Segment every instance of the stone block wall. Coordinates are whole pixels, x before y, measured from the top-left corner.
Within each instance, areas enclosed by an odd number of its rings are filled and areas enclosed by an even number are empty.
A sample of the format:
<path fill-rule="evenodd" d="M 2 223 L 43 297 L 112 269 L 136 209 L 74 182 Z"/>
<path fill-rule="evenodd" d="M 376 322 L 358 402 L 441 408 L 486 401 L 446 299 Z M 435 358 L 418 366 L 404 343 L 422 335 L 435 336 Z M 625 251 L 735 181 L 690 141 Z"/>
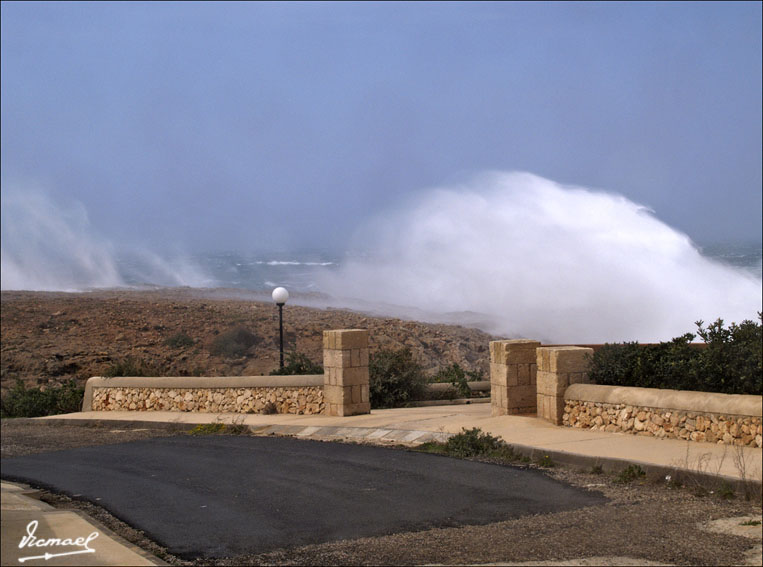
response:
<path fill-rule="evenodd" d="M 694 412 L 632 406 L 623 404 L 608 404 L 575 400 L 567 400 L 564 407 L 563 425 L 595 431 L 622 432 L 645 436 L 755 447 L 763 447 L 763 430 L 760 417 L 704 414 Z"/>
<path fill-rule="evenodd" d="M 619 432 L 647 436 L 763 448 L 762 408 L 763 402 L 761 396 L 737 395 L 669 390 L 577 384 L 569 387 L 565 394 L 562 424 L 566 426 L 596 431 Z"/>
<path fill-rule="evenodd" d="M 340 330 L 324 331 L 324 384 L 325 414 L 335 416 L 346 416 L 370 413 L 370 411 L 368 330 Z"/>
<path fill-rule="evenodd" d="M 181 411 L 231 413 L 263 413 L 318 414 L 324 412 L 323 375 L 303 375 L 299 376 L 198 377 L 140 377 L 90 378 L 86 385 L 82 411 Z"/>
<path fill-rule="evenodd" d="M 221 377 L 142 377 L 90 378 L 86 385 L 82 411 L 179 411 L 237 413 L 325 414 L 336 416 L 346 416 L 370 413 L 368 330 L 339 330 L 324 332 L 324 375 Z"/>
<path fill-rule="evenodd" d="M 490 341 L 490 371 L 492 415 L 528 414 L 536 412 L 536 374 L 537 364 L 536 349 L 540 346 L 540 342 L 524 339 Z"/>
<path fill-rule="evenodd" d="M 250 388 L 184 388 L 109 387 L 93 389 L 91 411 L 168 411 L 212 413 L 274 413 L 307 415 L 323 413 L 324 408 L 323 391 L 322 387 L 272 387 Z"/>
<path fill-rule="evenodd" d="M 588 382 L 587 371 L 589 360 L 589 356 L 593 354 L 593 349 L 573 346 L 558 346 L 554 347 L 537 347 L 537 413 L 539 417 L 558 425 L 562 424 L 565 406 L 564 393 L 571 384 Z"/>

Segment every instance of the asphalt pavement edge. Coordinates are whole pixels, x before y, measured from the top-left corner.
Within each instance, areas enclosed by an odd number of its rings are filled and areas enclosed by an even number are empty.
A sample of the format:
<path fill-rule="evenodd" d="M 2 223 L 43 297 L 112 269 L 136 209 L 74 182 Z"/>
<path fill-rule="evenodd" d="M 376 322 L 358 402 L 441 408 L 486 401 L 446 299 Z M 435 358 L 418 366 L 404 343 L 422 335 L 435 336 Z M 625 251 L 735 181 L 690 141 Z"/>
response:
<path fill-rule="evenodd" d="M 708 471 L 694 470 L 677 466 L 667 466 L 643 461 L 561 451 L 514 443 L 509 443 L 516 453 L 528 458 L 533 462 L 544 461 L 589 471 L 600 467 L 601 472 L 618 473 L 630 466 L 639 466 L 649 480 L 689 484 L 693 483 L 698 486 L 715 488 L 726 487 L 742 494 L 752 493 L 759 494 L 763 491 L 763 483 L 760 479 L 750 478 L 741 479 Z M 445 432 L 402 430 L 385 428 L 286 425 L 246 425 L 251 434 L 258 436 L 278 435 L 307 439 L 340 442 L 351 442 L 384 446 L 397 445 L 413 447 L 429 441 L 444 442 L 454 434 Z M 144 428 L 163 429 L 174 432 L 190 431 L 200 424 L 170 421 L 114 420 L 94 418 L 44 419 L 18 418 L 26 422 L 52 425 L 72 425 L 114 427 L 118 424 L 120 428 Z"/>

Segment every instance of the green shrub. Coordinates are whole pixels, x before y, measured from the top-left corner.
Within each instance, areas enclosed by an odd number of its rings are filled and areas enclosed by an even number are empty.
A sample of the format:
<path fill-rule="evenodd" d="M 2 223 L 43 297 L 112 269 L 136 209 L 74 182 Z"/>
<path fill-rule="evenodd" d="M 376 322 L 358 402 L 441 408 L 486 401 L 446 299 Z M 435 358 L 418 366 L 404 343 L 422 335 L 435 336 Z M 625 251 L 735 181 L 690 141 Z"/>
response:
<path fill-rule="evenodd" d="M 195 341 L 190 336 L 183 332 L 179 332 L 169 337 L 164 341 L 166 345 L 172 348 L 183 348 L 193 346 Z"/>
<path fill-rule="evenodd" d="M 451 383 L 454 387 L 459 395 L 463 397 L 471 397 L 472 393 L 467 382 L 482 380 L 482 373 L 477 371 L 466 371 L 460 367 L 458 363 L 454 363 L 449 366 L 441 369 L 431 378 L 430 382 L 441 383 Z"/>
<path fill-rule="evenodd" d="M 189 432 L 190 435 L 210 435 L 222 433 L 225 429 L 225 425 L 221 423 L 209 423 L 207 424 L 200 424 L 196 426 L 191 430 Z"/>
<path fill-rule="evenodd" d="M 723 481 L 717 491 L 718 496 L 722 498 L 727 500 L 735 498 L 735 492 L 733 486 L 729 483 L 727 481 Z"/>
<path fill-rule="evenodd" d="M 322 366 L 313 362 L 304 354 L 293 351 L 287 354 L 286 359 L 286 363 L 284 367 L 271 371 L 269 375 L 310 375 L 323 374 L 324 370 Z"/>
<path fill-rule="evenodd" d="M 225 433 L 231 435 L 240 435 L 245 434 L 251 432 L 248 426 L 242 423 L 234 423 L 226 426 Z"/>
<path fill-rule="evenodd" d="M 616 477 L 615 482 L 623 484 L 628 484 L 639 478 L 644 477 L 646 473 L 643 470 L 639 465 L 635 465 L 631 464 L 620 472 Z"/>
<path fill-rule="evenodd" d="M 226 434 L 229 435 L 241 435 L 249 432 L 249 427 L 241 423 L 224 424 L 219 422 L 217 423 L 199 424 L 189 431 L 188 433 L 195 436 L 204 435 Z"/>
<path fill-rule="evenodd" d="M 0 412 L 3 417 L 37 417 L 77 412 L 81 411 L 84 394 L 84 389 L 77 386 L 73 380 L 69 380 L 57 388 L 49 388 L 42 391 L 39 387 L 27 389 L 21 380 L 17 380 L 16 385 L 0 400 Z"/>
<path fill-rule="evenodd" d="M 157 375 L 157 371 L 149 364 L 142 361 L 130 357 L 113 363 L 107 370 L 103 372 L 102 376 L 108 378 L 113 377 L 134 376 L 153 376 Z"/>
<path fill-rule="evenodd" d="M 448 439 L 445 445 L 447 454 L 454 457 L 465 458 L 489 454 L 500 449 L 505 444 L 502 440 L 487 433 L 482 432 L 480 428 L 473 428 L 468 430 L 464 427 L 460 433 L 452 436 Z"/>
<path fill-rule="evenodd" d="M 723 320 L 719 319 L 705 330 L 702 320 L 697 322 L 698 334 L 706 343 L 706 347 L 697 347 L 690 344 L 696 337 L 690 333 L 656 345 L 640 345 L 636 343 L 608 344 L 596 351 L 591 360 L 589 377 L 596 384 L 702 391 L 735 394 L 748 394 L 759 395 L 763 389 L 763 325 L 747 320 L 738 325 L 734 323 L 724 329 Z"/>
<path fill-rule="evenodd" d="M 447 455 L 447 452 L 445 443 L 434 441 L 430 441 L 421 444 L 415 447 L 416 451 L 424 452 L 434 454 Z"/>
<path fill-rule="evenodd" d="M 260 341 L 259 337 L 244 327 L 236 327 L 217 336 L 213 341 L 209 350 L 213 355 L 222 356 L 229 358 L 239 358 L 245 356 L 248 350 Z"/>
<path fill-rule="evenodd" d="M 414 359 L 410 350 L 406 348 L 398 350 L 387 350 L 383 349 L 371 355 L 369 359 L 370 400 L 371 408 L 381 408 L 398 407 L 412 400 L 421 399 L 425 390 L 426 378 L 421 367 Z"/>
<path fill-rule="evenodd" d="M 760 395 L 763 390 L 763 325 L 747 319 L 738 325 L 734 323 L 724 330 L 722 318 L 704 329 L 702 320 L 697 322 L 698 334 L 708 346 L 701 352 L 700 380 L 715 387 L 712 391 L 719 391 L 729 393 Z M 763 324 L 763 315 L 758 313 L 759 321 Z"/>
<path fill-rule="evenodd" d="M 203 367 L 199 366 L 189 367 L 181 368 L 173 372 L 175 375 L 183 377 L 201 377 L 206 375 L 207 371 Z"/>
<path fill-rule="evenodd" d="M 537 462 L 538 466 L 542 467 L 543 468 L 551 468 L 555 466 L 555 465 L 553 461 L 549 455 L 544 455 L 543 457 L 539 458 Z"/>
<path fill-rule="evenodd" d="M 81 412 L 82 408 L 84 396 L 84 387 L 78 387 L 74 380 L 69 380 L 59 388 L 52 390 L 55 394 L 56 399 L 55 410 L 55 414 Z"/>
<path fill-rule="evenodd" d="M 415 450 L 428 453 L 460 458 L 480 457 L 488 459 L 492 462 L 505 463 L 514 463 L 518 461 L 529 463 L 530 459 L 515 452 L 513 447 L 502 440 L 487 433 L 483 433 L 478 427 L 470 430 L 463 428 L 461 432 L 450 437 L 445 443 L 434 441 L 424 443 L 416 447 Z"/>

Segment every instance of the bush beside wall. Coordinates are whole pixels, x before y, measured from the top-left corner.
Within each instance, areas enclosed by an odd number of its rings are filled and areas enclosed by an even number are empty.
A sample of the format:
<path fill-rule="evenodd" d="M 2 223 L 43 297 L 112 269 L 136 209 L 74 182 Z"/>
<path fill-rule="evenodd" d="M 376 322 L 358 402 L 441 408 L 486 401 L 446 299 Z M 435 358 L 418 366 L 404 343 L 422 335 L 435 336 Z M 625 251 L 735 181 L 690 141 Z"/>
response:
<path fill-rule="evenodd" d="M 707 344 L 702 349 L 690 343 L 697 337 L 690 333 L 656 345 L 640 345 L 636 342 L 605 345 L 596 351 L 592 357 L 589 378 L 595 384 L 713 392 L 719 393 L 760 395 L 763 390 L 763 325 L 747 320 L 738 325 L 733 323 L 726 329 L 722 320 L 718 320 L 704 329 L 702 321 L 697 322 L 698 334 Z"/>
<path fill-rule="evenodd" d="M 371 355 L 369 359 L 370 400 L 371 408 L 383 408 L 398 407 L 411 401 L 423 398 L 426 381 L 426 377 L 421 366 L 414 359 L 411 351 L 407 348 L 399 350 L 387 350 L 383 349 Z"/>
<path fill-rule="evenodd" d="M 304 354 L 293 351 L 286 355 L 286 362 L 284 367 L 271 371 L 269 375 L 315 375 L 324 373 L 324 368 L 320 365 L 313 362 Z"/>
<path fill-rule="evenodd" d="M 84 389 L 77 386 L 73 380 L 68 381 L 58 388 L 50 388 L 43 390 L 38 387 L 27 389 L 19 379 L 16 384 L 2 399 L 0 406 L 1 417 L 37 417 L 77 412 L 81 411 L 84 393 Z"/>

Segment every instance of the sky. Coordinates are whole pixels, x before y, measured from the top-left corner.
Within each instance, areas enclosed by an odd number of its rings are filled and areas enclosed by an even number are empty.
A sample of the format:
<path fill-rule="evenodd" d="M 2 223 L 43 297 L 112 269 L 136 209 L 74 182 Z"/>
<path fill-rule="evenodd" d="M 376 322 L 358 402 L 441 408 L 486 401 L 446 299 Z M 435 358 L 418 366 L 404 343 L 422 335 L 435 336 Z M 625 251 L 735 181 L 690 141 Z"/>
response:
<path fill-rule="evenodd" d="M 2 1 L 1 160 L 3 202 L 40 191 L 61 211 L 82 210 L 93 233 L 119 245 L 188 252 L 318 247 L 342 250 L 370 216 L 404 202 L 429 188 L 459 183 L 485 171 L 525 171 L 557 182 L 611 191 L 653 209 L 657 217 L 699 242 L 760 239 L 762 222 L 761 3 L 629 3 L 369 2 L 59 3 Z"/>

